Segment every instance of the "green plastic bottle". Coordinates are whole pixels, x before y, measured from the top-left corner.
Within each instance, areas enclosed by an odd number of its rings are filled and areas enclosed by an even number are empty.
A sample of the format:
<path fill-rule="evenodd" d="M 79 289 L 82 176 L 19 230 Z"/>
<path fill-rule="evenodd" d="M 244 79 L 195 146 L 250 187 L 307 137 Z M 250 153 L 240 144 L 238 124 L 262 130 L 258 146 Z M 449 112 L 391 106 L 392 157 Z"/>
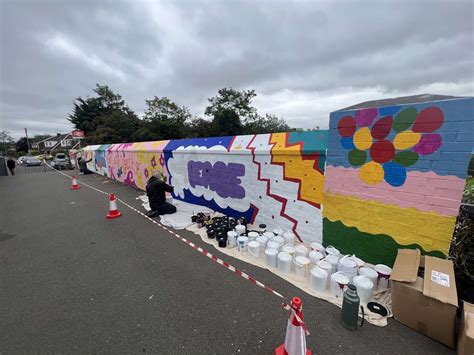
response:
<path fill-rule="evenodd" d="M 351 283 L 349 283 L 348 287 L 344 293 L 343 297 L 343 301 L 341 313 L 341 322 L 344 328 L 353 331 L 357 330 L 357 326 L 362 326 L 364 321 L 364 310 L 362 306 L 360 307 L 362 312 L 362 318 L 359 317 L 359 311 L 360 299 L 357 293 L 357 289 L 355 285 Z"/>

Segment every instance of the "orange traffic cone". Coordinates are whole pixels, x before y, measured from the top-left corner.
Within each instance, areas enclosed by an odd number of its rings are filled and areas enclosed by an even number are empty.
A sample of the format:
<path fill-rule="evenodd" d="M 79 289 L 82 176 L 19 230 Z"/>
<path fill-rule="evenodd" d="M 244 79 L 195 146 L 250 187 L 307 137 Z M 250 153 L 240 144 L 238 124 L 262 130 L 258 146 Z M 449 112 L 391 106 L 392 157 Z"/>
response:
<path fill-rule="evenodd" d="M 72 185 L 70 189 L 72 190 L 76 190 L 80 189 L 80 186 L 78 184 L 75 176 L 72 176 Z"/>
<path fill-rule="evenodd" d="M 302 310 L 302 300 L 298 297 L 292 298 L 290 314 L 287 326 L 287 329 L 284 343 L 275 349 L 275 355 L 311 355 L 311 351 L 306 348 L 306 336 L 304 328 L 302 323 L 303 319 Z M 295 313 L 298 316 L 299 320 L 295 317 Z"/>
<path fill-rule="evenodd" d="M 119 217 L 122 215 L 118 210 L 116 202 L 116 198 L 114 194 L 112 193 L 110 194 L 109 205 L 109 211 L 107 215 L 106 214 L 106 218 L 111 219 Z"/>

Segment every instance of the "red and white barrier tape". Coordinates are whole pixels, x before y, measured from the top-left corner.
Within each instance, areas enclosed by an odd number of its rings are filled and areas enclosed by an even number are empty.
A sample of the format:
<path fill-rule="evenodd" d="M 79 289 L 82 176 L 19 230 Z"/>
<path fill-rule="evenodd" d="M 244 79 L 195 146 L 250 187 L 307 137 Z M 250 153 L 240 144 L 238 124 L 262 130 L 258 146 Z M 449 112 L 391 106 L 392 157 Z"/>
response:
<path fill-rule="evenodd" d="M 116 200 L 153 223 L 171 234 L 197 251 L 206 256 L 213 261 L 217 263 L 254 284 L 262 288 L 280 298 L 284 300 L 282 307 L 286 310 L 291 311 L 297 320 L 302 326 L 306 334 L 309 335 L 309 332 L 303 320 L 299 317 L 291 306 L 289 300 L 281 294 L 257 280 L 253 277 L 238 269 L 188 240 L 181 236 L 171 229 L 161 224 L 122 200 L 116 197 Z M 108 196 L 110 194 L 81 181 L 80 184 L 90 188 L 91 189 Z M 70 179 L 70 176 L 58 170 L 47 164 L 49 167 Z M 76 177 L 76 180 L 79 184 L 79 181 Z"/>

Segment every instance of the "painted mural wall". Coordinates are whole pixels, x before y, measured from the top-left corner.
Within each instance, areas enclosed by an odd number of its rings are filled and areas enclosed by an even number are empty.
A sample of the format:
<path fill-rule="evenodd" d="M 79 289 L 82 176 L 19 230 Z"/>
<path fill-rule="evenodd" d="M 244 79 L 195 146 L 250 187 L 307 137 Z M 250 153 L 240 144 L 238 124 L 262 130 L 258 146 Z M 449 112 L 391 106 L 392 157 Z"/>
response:
<path fill-rule="evenodd" d="M 398 106 L 333 112 L 330 117 L 330 127 L 324 196 L 324 244 L 331 244 L 339 248 L 345 253 L 354 253 L 369 262 L 393 264 L 398 247 L 418 247 L 426 254 L 443 257 L 448 252 L 463 192 L 468 164 L 474 144 L 474 99 L 468 98 Z"/>
<path fill-rule="evenodd" d="M 328 131 L 314 131 L 312 132 L 301 132 L 179 140 L 153 142 L 118 144 L 86 147 L 83 152 L 90 170 L 143 190 L 153 169 L 163 173 L 175 188 L 174 198 L 198 205 L 206 206 L 234 217 L 246 216 L 247 220 L 257 224 L 264 223 L 270 228 L 280 227 L 286 230 L 292 230 L 301 240 L 322 242 L 322 207 L 325 159 L 328 135 Z"/>

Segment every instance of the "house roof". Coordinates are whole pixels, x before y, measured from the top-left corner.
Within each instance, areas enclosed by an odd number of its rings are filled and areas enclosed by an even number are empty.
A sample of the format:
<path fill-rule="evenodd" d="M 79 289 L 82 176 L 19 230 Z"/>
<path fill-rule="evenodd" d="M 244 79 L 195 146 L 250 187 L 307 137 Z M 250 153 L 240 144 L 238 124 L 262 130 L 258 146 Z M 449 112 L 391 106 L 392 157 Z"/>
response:
<path fill-rule="evenodd" d="M 426 102 L 435 101 L 455 99 L 464 98 L 462 97 L 452 96 L 432 94 L 422 94 L 418 95 L 408 96 L 392 98 L 376 100 L 363 102 L 355 105 L 338 110 L 339 111 L 352 110 L 356 109 L 369 108 L 374 108 L 386 106 L 391 106 L 403 104 L 410 104 Z"/>

